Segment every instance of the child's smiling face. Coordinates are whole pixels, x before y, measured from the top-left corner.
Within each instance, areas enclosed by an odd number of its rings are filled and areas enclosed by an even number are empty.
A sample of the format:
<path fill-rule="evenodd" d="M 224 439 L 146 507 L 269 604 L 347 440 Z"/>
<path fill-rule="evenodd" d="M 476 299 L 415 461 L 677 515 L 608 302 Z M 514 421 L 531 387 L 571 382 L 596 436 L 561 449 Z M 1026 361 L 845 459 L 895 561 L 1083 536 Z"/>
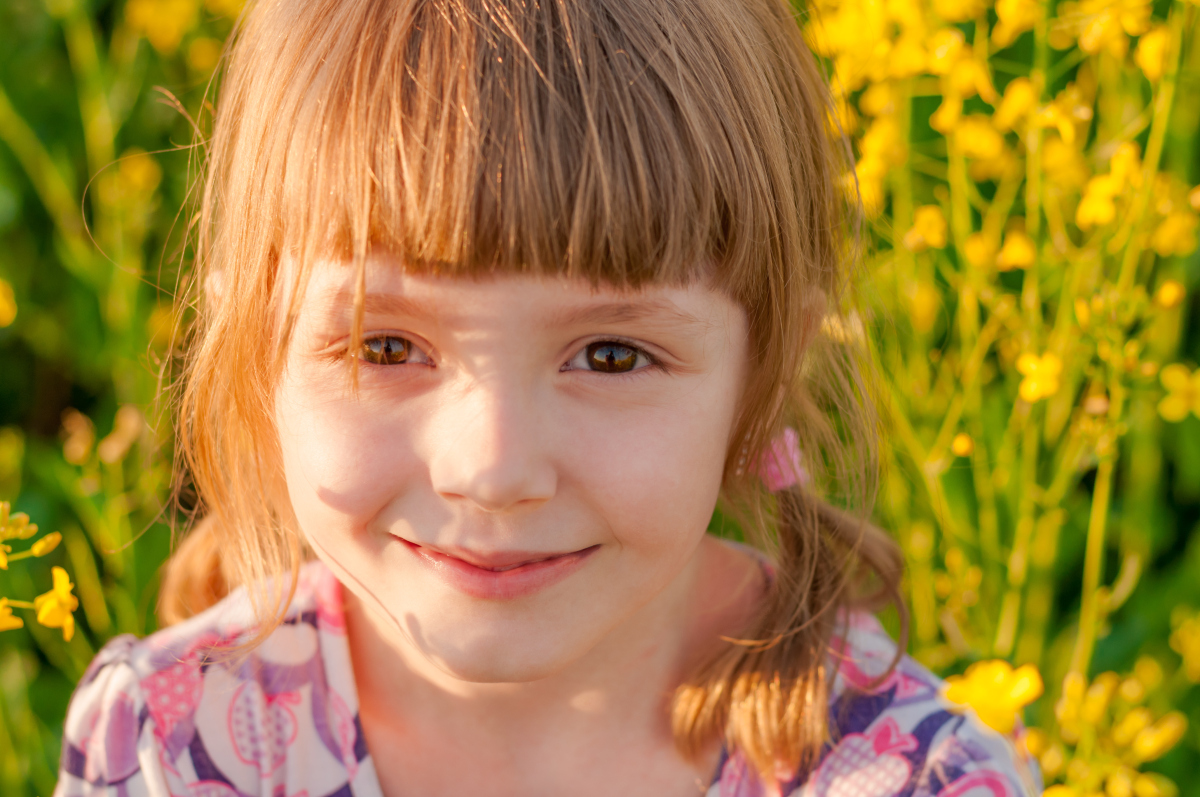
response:
<path fill-rule="evenodd" d="M 479 280 L 407 275 L 393 263 L 374 261 L 368 265 L 357 391 L 350 386 L 344 354 L 350 342 L 355 276 L 348 265 L 321 265 L 312 274 L 276 394 L 275 412 L 286 480 L 293 511 L 307 539 L 354 595 L 441 670 L 460 679 L 481 682 L 524 682 L 561 672 L 687 577 L 717 497 L 741 393 L 748 354 L 746 313 L 723 293 L 702 284 L 621 291 L 569 280 L 505 275 Z"/>

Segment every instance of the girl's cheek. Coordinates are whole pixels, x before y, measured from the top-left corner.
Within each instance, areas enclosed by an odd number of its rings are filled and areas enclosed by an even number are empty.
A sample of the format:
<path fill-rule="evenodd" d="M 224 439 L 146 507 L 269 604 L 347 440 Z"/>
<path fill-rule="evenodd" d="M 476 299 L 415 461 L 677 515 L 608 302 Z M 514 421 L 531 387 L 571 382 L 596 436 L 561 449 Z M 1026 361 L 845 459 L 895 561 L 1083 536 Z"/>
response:
<path fill-rule="evenodd" d="M 409 420 L 380 402 L 360 396 L 357 400 L 329 387 L 288 380 L 282 386 L 276 403 L 285 474 L 293 507 L 305 533 L 360 532 L 416 474 L 417 466 L 410 444 Z"/>

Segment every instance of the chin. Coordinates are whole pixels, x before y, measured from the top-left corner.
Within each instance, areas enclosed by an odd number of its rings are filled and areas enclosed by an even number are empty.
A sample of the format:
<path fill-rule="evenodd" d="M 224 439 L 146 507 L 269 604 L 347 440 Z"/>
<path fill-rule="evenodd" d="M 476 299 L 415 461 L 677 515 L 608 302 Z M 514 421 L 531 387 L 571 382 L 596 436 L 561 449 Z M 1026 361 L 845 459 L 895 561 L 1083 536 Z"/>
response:
<path fill-rule="evenodd" d="M 530 683 L 554 676 L 568 667 L 575 657 L 563 655 L 562 651 L 545 650 L 537 646 L 523 646 L 509 642 L 488 646 L 471 646 L 448 650 L 431 649 L 422 652 L 441 670 L 461 681 L 473 683 Z"/>
<path fill-rule="evenodd" d="M 459 624 L 453 624 L 444 630 L 429 627 L 419 639 L 415 638 L 421 653 L 441 670 L 462 681 L 476 683 L 529 683 L 556 675 L 586 654 L 598 640 L 565 639 L 563 634 L 550 629 L 499 629 L 492 625 L 471 630 Z"/>

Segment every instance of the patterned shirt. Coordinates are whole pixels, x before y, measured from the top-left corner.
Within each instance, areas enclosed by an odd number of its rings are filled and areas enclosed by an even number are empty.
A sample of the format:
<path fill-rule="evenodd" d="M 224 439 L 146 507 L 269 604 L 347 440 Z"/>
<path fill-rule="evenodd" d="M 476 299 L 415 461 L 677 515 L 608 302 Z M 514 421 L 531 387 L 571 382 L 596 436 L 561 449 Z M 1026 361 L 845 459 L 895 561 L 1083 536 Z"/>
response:
<path fill-rule="evenodd" d="M 364 741 L 342 609 L 341 585 L 322 563 L 306 563 L 284 621 L 262 644 L 240 658 L 211 651 L 243 641 L 255 620 L 244 592 L 236 592 L 206 612 L 140 640 L 128 635 L 113 639 L 97 656 L 78 685 L 66 718 L 58 797 L 384 797 Z M 1037 769 L 1018 753 L 1016 745 L 942 699 L 940 680 L 907 656 L 883 682 L 865 689 L 892 659 L 896 646 L 872 615 L 857 612 L 831 654 L 840 662 L 829 705 L 831 736 L 816 767 L 781 789 L 788 797 L 1031 797 L 1041 792 Z M 741 755 L 724 753 L 706 797 L 759 797 L 765 793 Z"/>

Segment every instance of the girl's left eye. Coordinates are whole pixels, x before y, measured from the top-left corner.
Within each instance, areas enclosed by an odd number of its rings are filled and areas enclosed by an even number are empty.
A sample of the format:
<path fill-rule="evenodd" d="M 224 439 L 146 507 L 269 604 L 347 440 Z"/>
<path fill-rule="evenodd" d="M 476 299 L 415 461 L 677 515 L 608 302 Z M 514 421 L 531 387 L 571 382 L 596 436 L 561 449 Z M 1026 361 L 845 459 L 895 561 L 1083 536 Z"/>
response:
<path fill-rule="evenodd" d="M 591 343 L 574 356 L 567 364 L 564 370 L 587 370 L 605 373 L 626 373 L 637 370 L 653 364 L 651 358 L 643 351 L 629 344 L 611 340 Z"/>
<path fill-rule="evenodd" d="M 359 349 L 358 356 L 367 362 L 380 365 L 421 364 L 429 362 L 428 356 L 408 339 L 393 335 L 383 335 L 364 339 Z"/>

